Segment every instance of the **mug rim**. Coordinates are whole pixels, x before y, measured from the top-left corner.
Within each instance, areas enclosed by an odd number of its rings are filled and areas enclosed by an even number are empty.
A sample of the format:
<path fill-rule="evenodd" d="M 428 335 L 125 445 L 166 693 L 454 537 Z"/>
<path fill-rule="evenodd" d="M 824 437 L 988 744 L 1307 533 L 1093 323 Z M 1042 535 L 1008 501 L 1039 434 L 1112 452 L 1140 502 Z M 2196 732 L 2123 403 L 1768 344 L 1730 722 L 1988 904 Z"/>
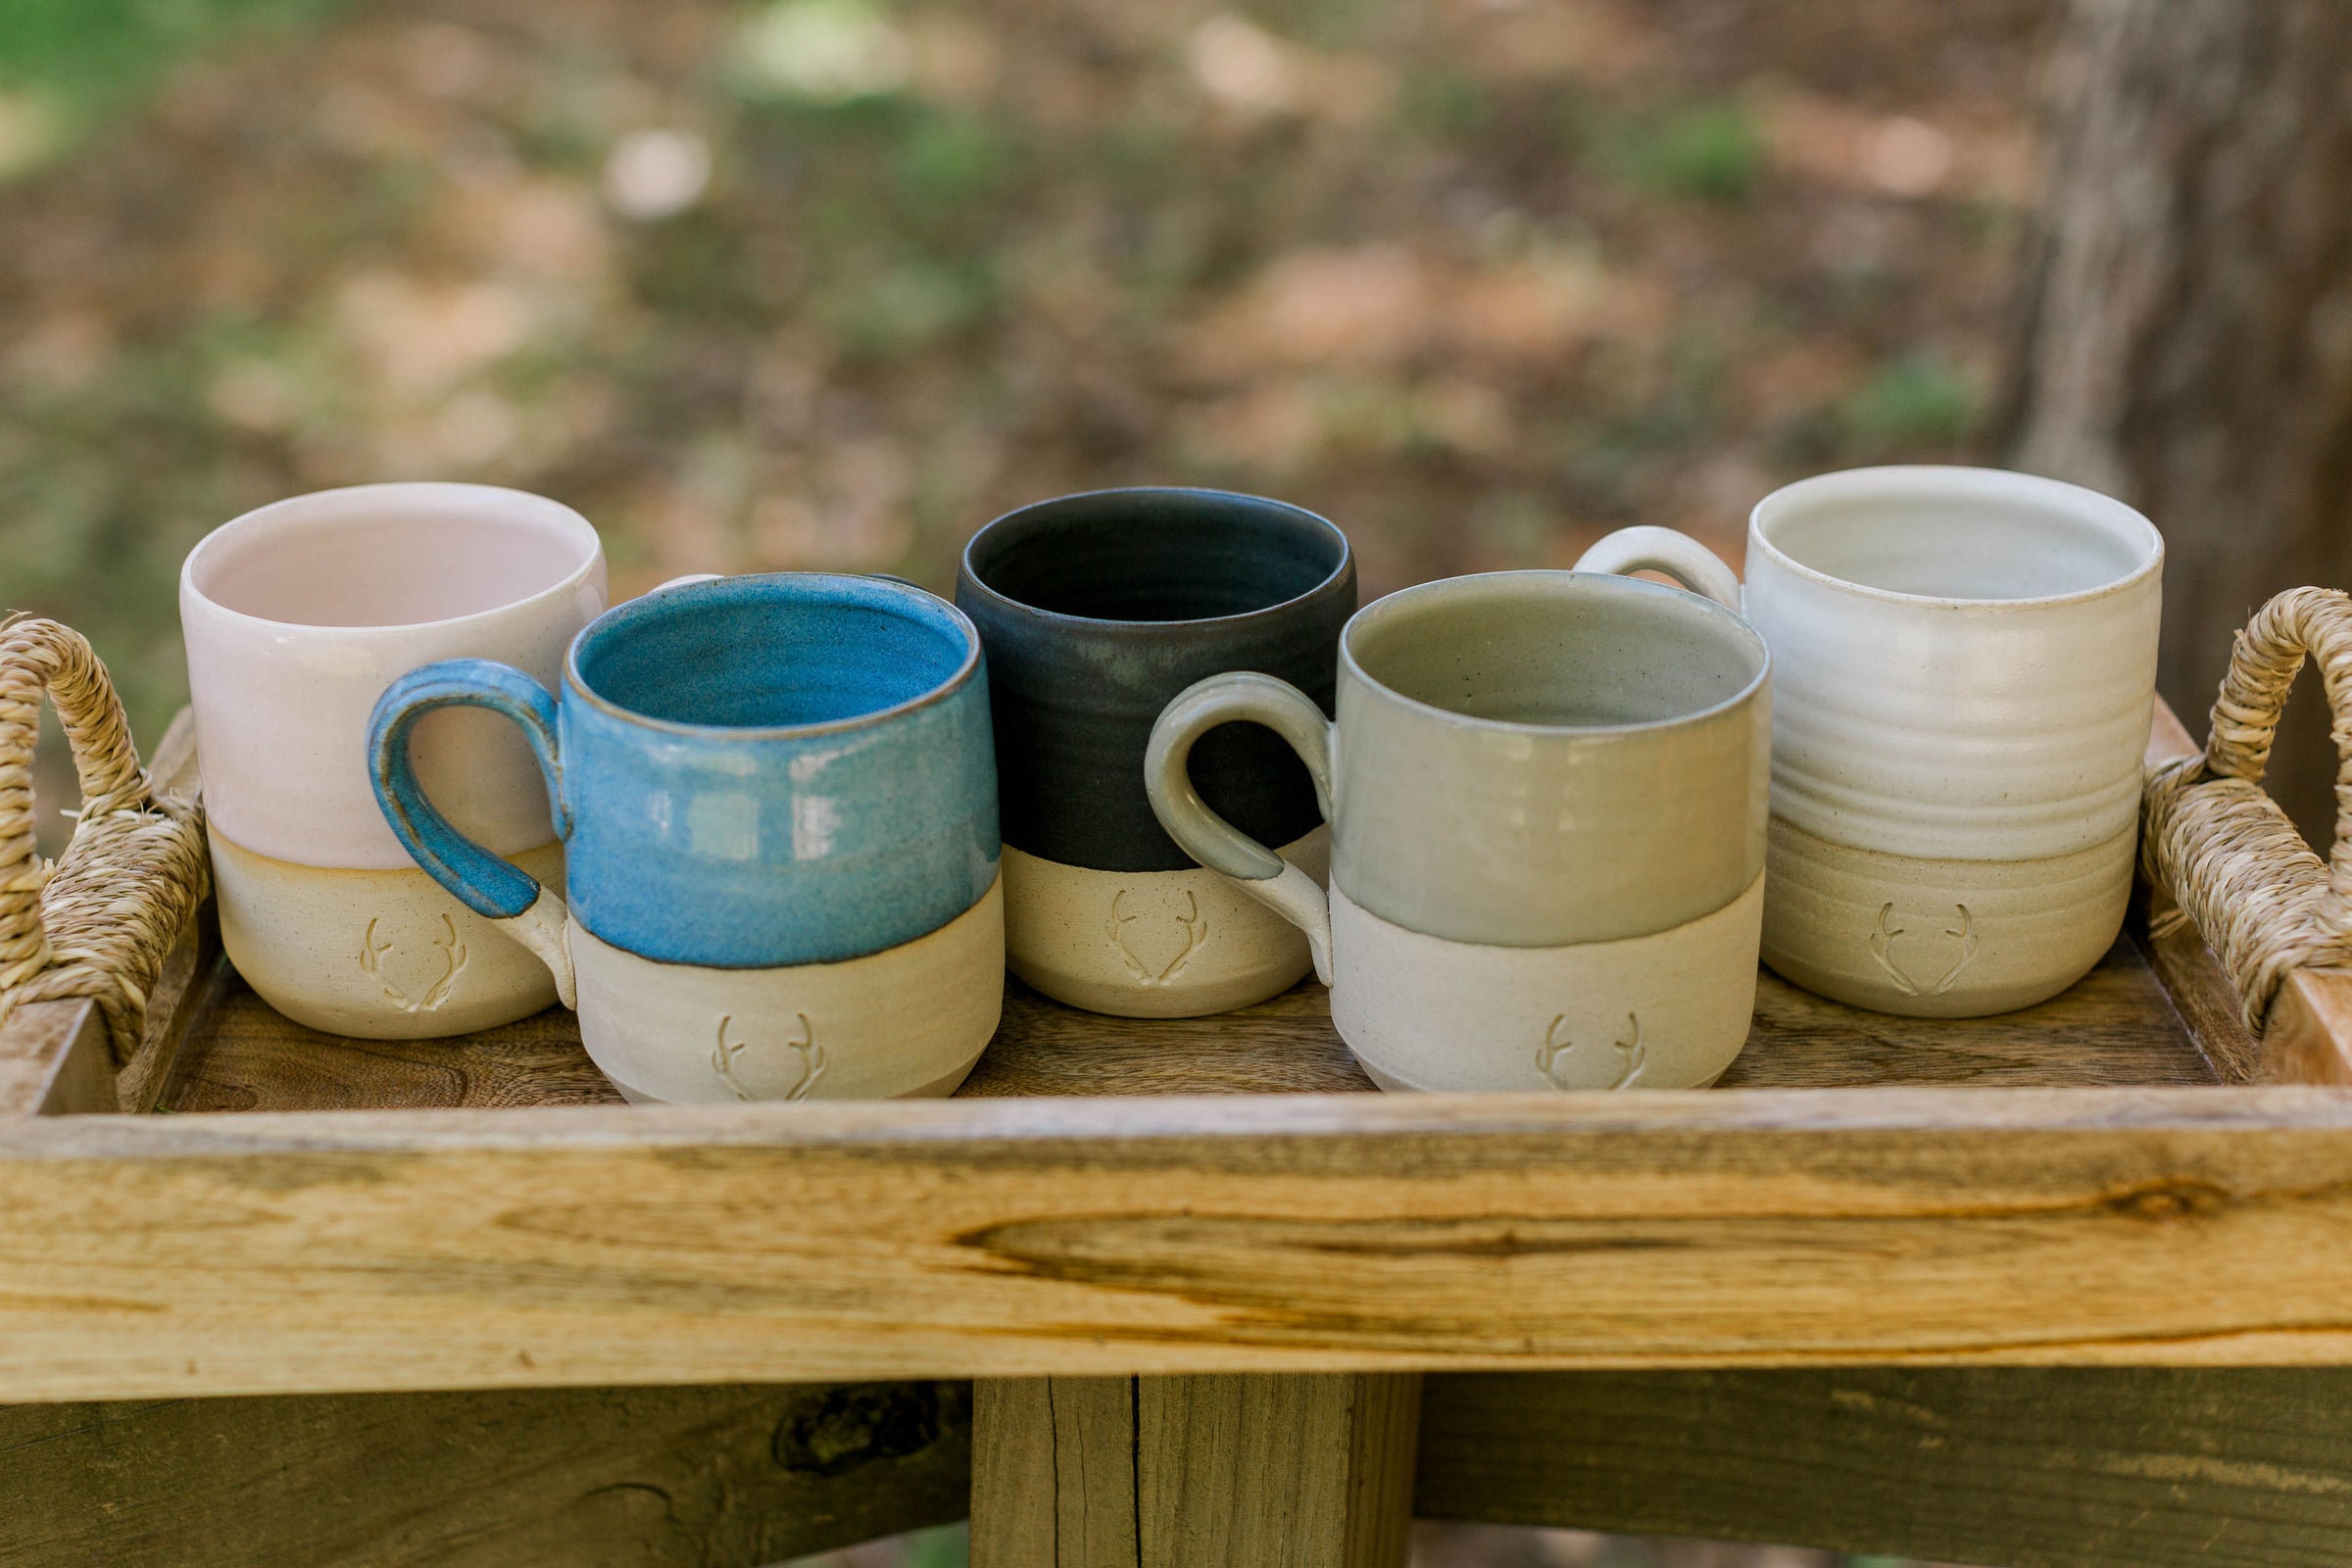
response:
<path fill-rule="evenodd" d="M 959 554 L 958 592 L 968 586 L 994 609 L 1009 610 L 1044 620 L 1114 635 L 1147 634 L 1157 629 L 1243 626 L 1256 619 L 1285 613 L 1338 592 L 1352 577 L 1355 564 L 1350 540 L 1335 522 L 1303 507 L 1275 498 L 1201 486 L 1138 485 L 1102 488 L 1046 498 L 1004 513 L 975 530 Z M 1009 534 L 1036 513 L 1079 503 L 1147 496 L 1244 503 L 1288 514 L 1327 533 L 1339 545 L 1339 557 L 1330 573 L 1299 594 L 1256 609 L 1219 616 L 1143 620 L 1081 615 L 1045 608 L 1002 592 L 983 579 L 973 555 L 1001 529 Z"/>
<path fill-rule="evenodd" d="M 1740 708 L 1769 684 L 1774 660 L 1769 644 L 1742 615 L 1709 598 L 1680 587 L 1618 573 L 1548 568 L 1526 568 L 1440 578 L 1399 589 L 1360 609 L 1343 628 L 1339 641 L 1340 667 L 1386 701 L 1452 724 L 1489 732 L 1569 740 L 1642 736 L 1695 725 Z M 1607 584 L 1600 592 L 1624 591 L 1665 596 L 1696 607 L 1700 613 L 1723 618 L 1753 646 L 1760 657 L 1754 675 L 1735 693 L 1705 707 L 1656 719 L 1615 724 L 1559 724 L 1485 718 L 1412 698 L 1369 674 L 1356 660 L 1352 644 L 1357 631 L 1387 608 L 1411 599 L 1466 591 L 1462 585 L 1514 581 Z"/>
<path fill-rule="evenodd" d="M 1890 603 L 1977 611 L 2034 610 L 2084 603 L 2129 591 L 2161 570 L 2166 557 L 2163 535 L 2143 513 L 2115 497 L 2070 482 L 1999 467 L 1970 465 L 1882 465 L 1828 471 L 1780 486 L 1761 498 L 1749 512 L 1748 547 L 1795 576 L 1837 590 Z M 2013 599 L 1909 593 L 1861 583 L 1801 562 L 1779 545 L 1769 532 L 1793 508 L 1853 492 L 1906 494 L 1957 490 L 1978 498 L 2012 499 L 2024 494 L 2063 504 L 2072 512 L 2122 524 L 2136 536 L 2142 557 L 2131 571 L 2088 588 Z"/>
<path fill-rule="evenodd" d="M 976 627 L 955 604 L 929 591 L 895 578 L 832 572 L 775 572 L 712 577 L 657 589 L 608 609 L 574 635 L 564 656 L 564 684 L 567 691 L 613 719 L 638 726 L 696 739 L 790 740 L 870 728 L 944 702 L 970 684 L 980 667 L 981 646 Z M 964 642 L 963 656 L 950 674 L 928 689 L 890 707 L 823 721 L 779 725 L 733 725 L 694 723 L 649 715 L 610 699 L 589 686 L 579 668 L 580 652 L 607 622 L 650 612 L 655 601 L 713 597 L 746 586 L 779 592 L 805 587 L 816 594 L 848 588 L 873 591 L 926 613 L 901 616 L 959 630 Z M 838 597 L 823 602 L 852 602 Z"/>
<path fill-rule="evenodd" d="M 603 557 L 602 537 L 585 515 L 563 501 L 517 488 L 462 481 L 425 480 L 368 483 L 305 492 L 252 508 L 212 528 L 184 556 L 178 582 L 183 597 L 230 624 L 286 629 L 320 638 L 359 640 L 467 626 L 565 597 L 593 575 Z M 277 619 L 237 610 L 212 596 L 196 581 L 199 565 L 207 557 L 231 549 L 247 535 L 282 514 L 298 514 L 320 505 L 350 504 L 365 496 L 394 502 L 404 499 L 428 505 L 448 505 L 470 499 L 511 506 L 518 502 L 587 548 L 579 563 L 560 579 L 535 591 L 466 614 L 413 621 L 343 625 Z"/>

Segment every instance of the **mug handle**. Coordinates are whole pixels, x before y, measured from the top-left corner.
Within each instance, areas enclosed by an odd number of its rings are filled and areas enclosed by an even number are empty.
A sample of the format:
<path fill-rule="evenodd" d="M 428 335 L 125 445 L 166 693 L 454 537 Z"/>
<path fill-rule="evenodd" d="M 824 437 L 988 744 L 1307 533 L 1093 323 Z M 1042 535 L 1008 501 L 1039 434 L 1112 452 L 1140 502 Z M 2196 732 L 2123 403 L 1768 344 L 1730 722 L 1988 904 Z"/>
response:
<path fill-rule="evenodd" d="M 1625 574 L 1645 569 L 1658 571 L 1675 579 L 1685 587 L 1737 612 L 1741 611 L 1740 584 L 1735 573 L 1713 551 L 1678 530 L 1652 525 L 1636 525 L 1615 530 L 1594 543 L 1575 564 L 1574 570 Z"/>
<path fill-rule="evenodd" d="M 516 668 L 491 661 L 464 659 L 425 664 L 395 679 L 375 704 L 368 727 L 370 782 L 384 818 L 416 864 L 470 909 L 494 921 L 548 966 L 564 1005 L 576 1008 L 576 982 L 565 939 L 567 910 L 564 901 L 522 870 L 458 832 L 424 794 L 415 774 L 408 747 L 416 721 L 436 708 L 477 707 L 509 717 L 523 730 L 547 782 L 553 822 L 560 838 L 568 840 L 572 826 L 564 801 L 555 700 L 536 680 Z"/>
<path fill-rule="evenodd" d="M 1318 980 L 1329 986 L 1333 980 L 1329 896 L 1307 873 L 1234 827 L 1203 801 L 1189 775 L 1190 751 L 1202 734 L 1226 722 L 1248 720 L 1268 726 L 1288 741 L 1307 767 L 1324 820 L 1333 816 L 1329 769 L 1331 724 L 1315 702 L 1292 684 L 1260 672 L 1228 672 L 1199 681 L 1172 700 L 1153 724 L 1145 759 L 1145 784 L 1154 814 L 1171 838 L 1200 864 L 1229 878 L 1236 887 L 1305 932 Z"/>

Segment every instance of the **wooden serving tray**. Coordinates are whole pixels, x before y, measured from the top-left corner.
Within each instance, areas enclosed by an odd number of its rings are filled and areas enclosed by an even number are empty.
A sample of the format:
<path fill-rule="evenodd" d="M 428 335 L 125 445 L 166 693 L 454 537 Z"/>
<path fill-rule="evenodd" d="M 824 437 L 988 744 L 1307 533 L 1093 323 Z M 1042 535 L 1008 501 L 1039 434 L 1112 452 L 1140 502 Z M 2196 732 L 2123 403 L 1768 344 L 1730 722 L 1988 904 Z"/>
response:
<path fill-rule="evenodd" d="M 326 1037 L 278 1017 L 224 965 L 203 911 L 158 985 L 145 1047 L 118 1075 L 90 1004 L 27 1004 L 0 1035 L 0 1402 L 241 1394 L 1072 1374 L 1777 1366 L 1822 1363 L 2352 1363 L 2352 1100 L 2311 1084 L 2352 1081 L 2352 973 L 2299 975 L 2259 1041 L 2194 933 L 2151 940 L 2145 887 L 2126 933 L 2090 976 L 2049 1004 L 1995 1018 L 1930 1023 L 1857 1011 L 1761 975 L 1754 1035 L 1715 1092 L 1413 1097 L 1377 1095 L 1335 1035 L 1317 985 L 1225 1017 L 1142 1023 L 1071 1011 L 1011 984 L 1001 1033 L 956 1100 L 625 1108 L 589 1062 L 564 1010 L 461 1040 L 386 1044 Z M 186 780 L 196 765 L 182 725 L 154 771 Z M 2190 749 L 2170 712 L 2160 712 L 2152 758 Z"/>

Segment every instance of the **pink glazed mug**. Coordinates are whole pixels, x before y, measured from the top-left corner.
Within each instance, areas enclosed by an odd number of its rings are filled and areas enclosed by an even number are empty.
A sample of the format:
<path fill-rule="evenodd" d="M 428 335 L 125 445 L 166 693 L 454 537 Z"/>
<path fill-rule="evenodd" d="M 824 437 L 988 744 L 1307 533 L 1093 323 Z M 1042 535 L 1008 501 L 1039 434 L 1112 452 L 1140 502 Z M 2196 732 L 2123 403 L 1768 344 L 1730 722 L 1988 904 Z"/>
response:
<path fill-rule="evenodd" d="M 396 483 L 324 491 L 262 507 L 215 529 L 190 553 L 181 570 L 180 605 L 223 945 L 241 974 L 268 1003 L 299 1023 L 369 1039 L 460 1035 L 528 1015 L 556 1003 L 554 981 L 538 958 L 440 888 L 411 860 L 376 808 L 366 760 L 368 712 L 393 679 L 425 662 L 466 657 L 498 660 L 553 682 L 572 636 L 607 607 L 607 566 L 595 529 L 571 508 L 525 492 L 465 483 Z M 563 857 L 536 763 L 520 735 L 489 713 L 452 710 L 419 723 L 412 751 L 420 779 L 463 831 L 543 881 L 562 887 Z"/>

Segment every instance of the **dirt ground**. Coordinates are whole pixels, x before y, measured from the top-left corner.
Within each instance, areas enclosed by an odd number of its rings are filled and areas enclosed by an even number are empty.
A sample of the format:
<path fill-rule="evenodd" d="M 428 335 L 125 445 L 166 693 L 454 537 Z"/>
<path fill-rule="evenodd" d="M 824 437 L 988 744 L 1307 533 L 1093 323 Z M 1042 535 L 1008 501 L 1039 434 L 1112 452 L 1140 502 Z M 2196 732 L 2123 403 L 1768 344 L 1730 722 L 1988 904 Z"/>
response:
<path fill-rule="evenodd" d="M 59 614 L 98 642 L 150 742 L 185 694 L 173 602 L 179 558 L 209 528 L 250 507 L 306 489 L 399 477 L 479 478 L 562 497 L 602 528 L 624 595 L 685 570 L 889 569 L 944 589 L 962 539 L 996 513 L 1057 492 L 1135 482 L 1200 483 L 1279 495 L 1334 517 L 1356 542 L 1367 596 L 1446 572 L 1570 563 L 1599 531 L 1637 521 L 1686 527 L 1736 560 L 1745 510 L 1776 482 L 1835 466 L 1965 455 L 1998 391 L 2023 218 L 2034 192 L 2039 0 L 1304 0 L 1226 11 L 1205 0 L 709 3 L 705 0 L 287 0 L 274 26 L 208 40 L 71 146 L 42 131 L 43 82 L 0 78 L 0 607 Z M 1420 1563 L 1792 1568 L 1828 1557 L 1431 1530 Z"/>

